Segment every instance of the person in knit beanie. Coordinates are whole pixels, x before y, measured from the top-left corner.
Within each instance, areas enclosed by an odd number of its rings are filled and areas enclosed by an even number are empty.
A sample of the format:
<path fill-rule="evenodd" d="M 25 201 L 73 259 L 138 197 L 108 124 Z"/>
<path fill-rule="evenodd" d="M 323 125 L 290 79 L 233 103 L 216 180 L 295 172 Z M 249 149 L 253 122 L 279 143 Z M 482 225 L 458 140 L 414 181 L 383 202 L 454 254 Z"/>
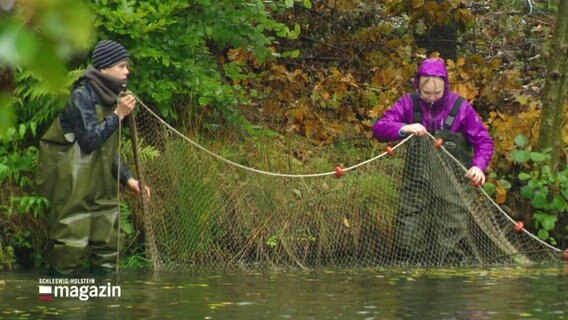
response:
<path fill-rule="evenodd" d="M 99 70 L 111 67 L 123 61 L 129 61 L 129 56 L 127 50 L 120 44 L 111 40 L 103 40 L 98 43 L 95 48 L 92 55 L 92 63 L 93 67 Z"/>
<path fill-rule="evenodd" d="M 48 275 L 55 277 L 70 277 L 74 275 L 88 251 L 91 273 L 95 276 L 116 271 L 119 249 L 119 233 L 117 229 L 119 216 L 117 179 L 122 185 L 139 194 L 140 190 L 139 182 L 131 174 L 119 156 L 118 144 L 120 123 L 134 110 L 136 103 L 135 97 L 130 94 L 121 94 L 126 87 L 128 75 L 129 54 L 121 44 L 111 40 L 104 40 L 97 43 L 92 54 L 92 64 L 87 67 L 84 74 L 73 84 L 73 90 L 63 111 L 55 120 L 40 140 L 40 154 L 37 183 L 38 193 L 49 200 L 50 207 L 46 215 L 50 245 Z M 146 188 L 145 192 L 150 196 L 150 189 Z"/>

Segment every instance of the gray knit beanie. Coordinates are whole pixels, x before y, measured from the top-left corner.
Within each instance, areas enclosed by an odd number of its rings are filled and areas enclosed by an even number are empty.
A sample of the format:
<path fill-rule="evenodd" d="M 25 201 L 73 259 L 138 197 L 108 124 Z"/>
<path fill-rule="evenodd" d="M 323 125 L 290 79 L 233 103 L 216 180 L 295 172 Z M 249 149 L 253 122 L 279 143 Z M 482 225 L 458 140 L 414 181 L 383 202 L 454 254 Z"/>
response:
<path fill-rule="evenodd" d="M 129 56 L 127 50 L 120 44 L 111 40 L 101 40 L 96 46 L 93 52 L 92 57 L 92 64 L 95 69 L 101 69 L 111 67 L 120 62 L 124 60 L 128 60 Z"/>

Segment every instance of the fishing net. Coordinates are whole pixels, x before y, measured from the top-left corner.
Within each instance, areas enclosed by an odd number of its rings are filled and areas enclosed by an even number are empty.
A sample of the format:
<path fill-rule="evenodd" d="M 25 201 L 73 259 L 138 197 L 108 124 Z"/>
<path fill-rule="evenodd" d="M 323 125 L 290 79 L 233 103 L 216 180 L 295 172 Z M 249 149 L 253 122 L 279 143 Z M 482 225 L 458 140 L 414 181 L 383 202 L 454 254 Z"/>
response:
<path fill-rule="evenodd" d="M 480 187 L 472 186 L 464 176 L 465 170 L 444 148 L 435 148 L 434 137 L 409 137 L 373 158 L 341 169 L 331 162 L 319 159 L 319 163 L 299 162 L 292 152 L 275 156 L 268 151 L 270 144 L 284 143 L 277 137 L 255 148 L 257 152 L 250 154 L 240 141 L 208 139 L 207 135 L 176 131 L 143 105 L 136 116 L 144 182 L 154 190 L 144 215 L 137 205 L 133 205 L 144 229 L 146 247 L 155 269 L 168 270 L 207 268 L 237 269 L 400 266 L 476 266 L 510 264 L 529 264 L 558 260 L 562 253 L 521 228 L 494 203 Z M 271 172 L 272 167 L 289 169 L 286 173 Z M 318 173 L 309 172 L 315 168 L 326 168 Z"/>

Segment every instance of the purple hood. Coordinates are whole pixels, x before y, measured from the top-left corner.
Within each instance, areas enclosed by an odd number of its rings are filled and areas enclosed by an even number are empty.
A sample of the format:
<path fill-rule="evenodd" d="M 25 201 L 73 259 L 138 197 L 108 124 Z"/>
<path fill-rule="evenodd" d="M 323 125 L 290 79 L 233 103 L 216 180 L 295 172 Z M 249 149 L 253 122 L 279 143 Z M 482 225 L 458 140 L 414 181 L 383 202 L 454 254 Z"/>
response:
<path fill-rule="evenodd" d="M 419 80 L 420 76 L 435 76 L 444 79 L 445 87 L 443 97 L 431 104 L 419 98 L 419 102 L 422 115 L 421 124 L 432 132 L 443 128 L 443 123 L 459 95 L 450 91 L 447 71 L 443 59 L 425 59 L 419 66 L 414 82 L 414 88 L 418 89 Z M 469 102 L 464 100 L 449 131 L 462 133 L 465 139 L 472 144 L 474 155 L 470 165 L 478 167 L 484 171 L 490 163 L 493 152 L 493 143 L 487 129 Z M 388 110 L 381 117 L 374 125 L 372 129 L 374 138 L 382 142 L 395 141 L 404 137 L 399 134 L 401 127 L 414 122 L 412 99 L 410 94 L 405 94 Z"/>
<path fill-rule="evenodd" d="M 448 73 L 444 61 L 440 58 L 431 58 L 423 61 L 420 65 L 416 73 L 414 80 L 414 88 L 417 92 L 419 88 L 420 77 L 425 76 L 432 76 L 442 78 L 444 82 L 444 94 L 441 98 L 434 102 L 434 106 L 437 107 L 443 106 L 447 100 L 450 92 L 450 88 L 449 84 Z"/>

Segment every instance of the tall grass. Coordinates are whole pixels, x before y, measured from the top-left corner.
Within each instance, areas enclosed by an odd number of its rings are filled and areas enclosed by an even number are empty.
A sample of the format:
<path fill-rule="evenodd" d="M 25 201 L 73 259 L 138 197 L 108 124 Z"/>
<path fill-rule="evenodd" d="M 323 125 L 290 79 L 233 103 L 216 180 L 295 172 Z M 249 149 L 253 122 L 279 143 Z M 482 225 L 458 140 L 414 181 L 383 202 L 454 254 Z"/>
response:
<path fill-rule="evenodd" d="M 387 177 L 380 175 L 376 164 L 361 167 L 338 179 L 334 176 L 286 178 L 270 176 L 241 169 L 219 160 L 190 145 L 186 141 L 171 136 L 163 145 L 162 156 L 146 166 L 156 195 L 153 199 L 155 209 L 151 217 L 162 261 L 173 264 L 226 266 L 258 264 L 278 266 L 287 265 L 308 266 L 332 263 L 337 264 L 360 258 L 359 254 L 368 255 L 378 236 L 389 237 L 394 209 L 398 199 L 393 184 Z M 315 147 L 299 138 L 285 144 L 278 138 L 260 136 L 245 138 L 228 130 L 203 143 L 204 147 L 235 162 L 258 169 L 273 172 L 299 174 L 329 172 L 340 162 L 346 166 L 348 159 L 367 159 L 376 149 L 352 147 L 345 143 L 324 147 Z M 400 161 L 387 159 L 388 166 L 400 167 Z"/>

